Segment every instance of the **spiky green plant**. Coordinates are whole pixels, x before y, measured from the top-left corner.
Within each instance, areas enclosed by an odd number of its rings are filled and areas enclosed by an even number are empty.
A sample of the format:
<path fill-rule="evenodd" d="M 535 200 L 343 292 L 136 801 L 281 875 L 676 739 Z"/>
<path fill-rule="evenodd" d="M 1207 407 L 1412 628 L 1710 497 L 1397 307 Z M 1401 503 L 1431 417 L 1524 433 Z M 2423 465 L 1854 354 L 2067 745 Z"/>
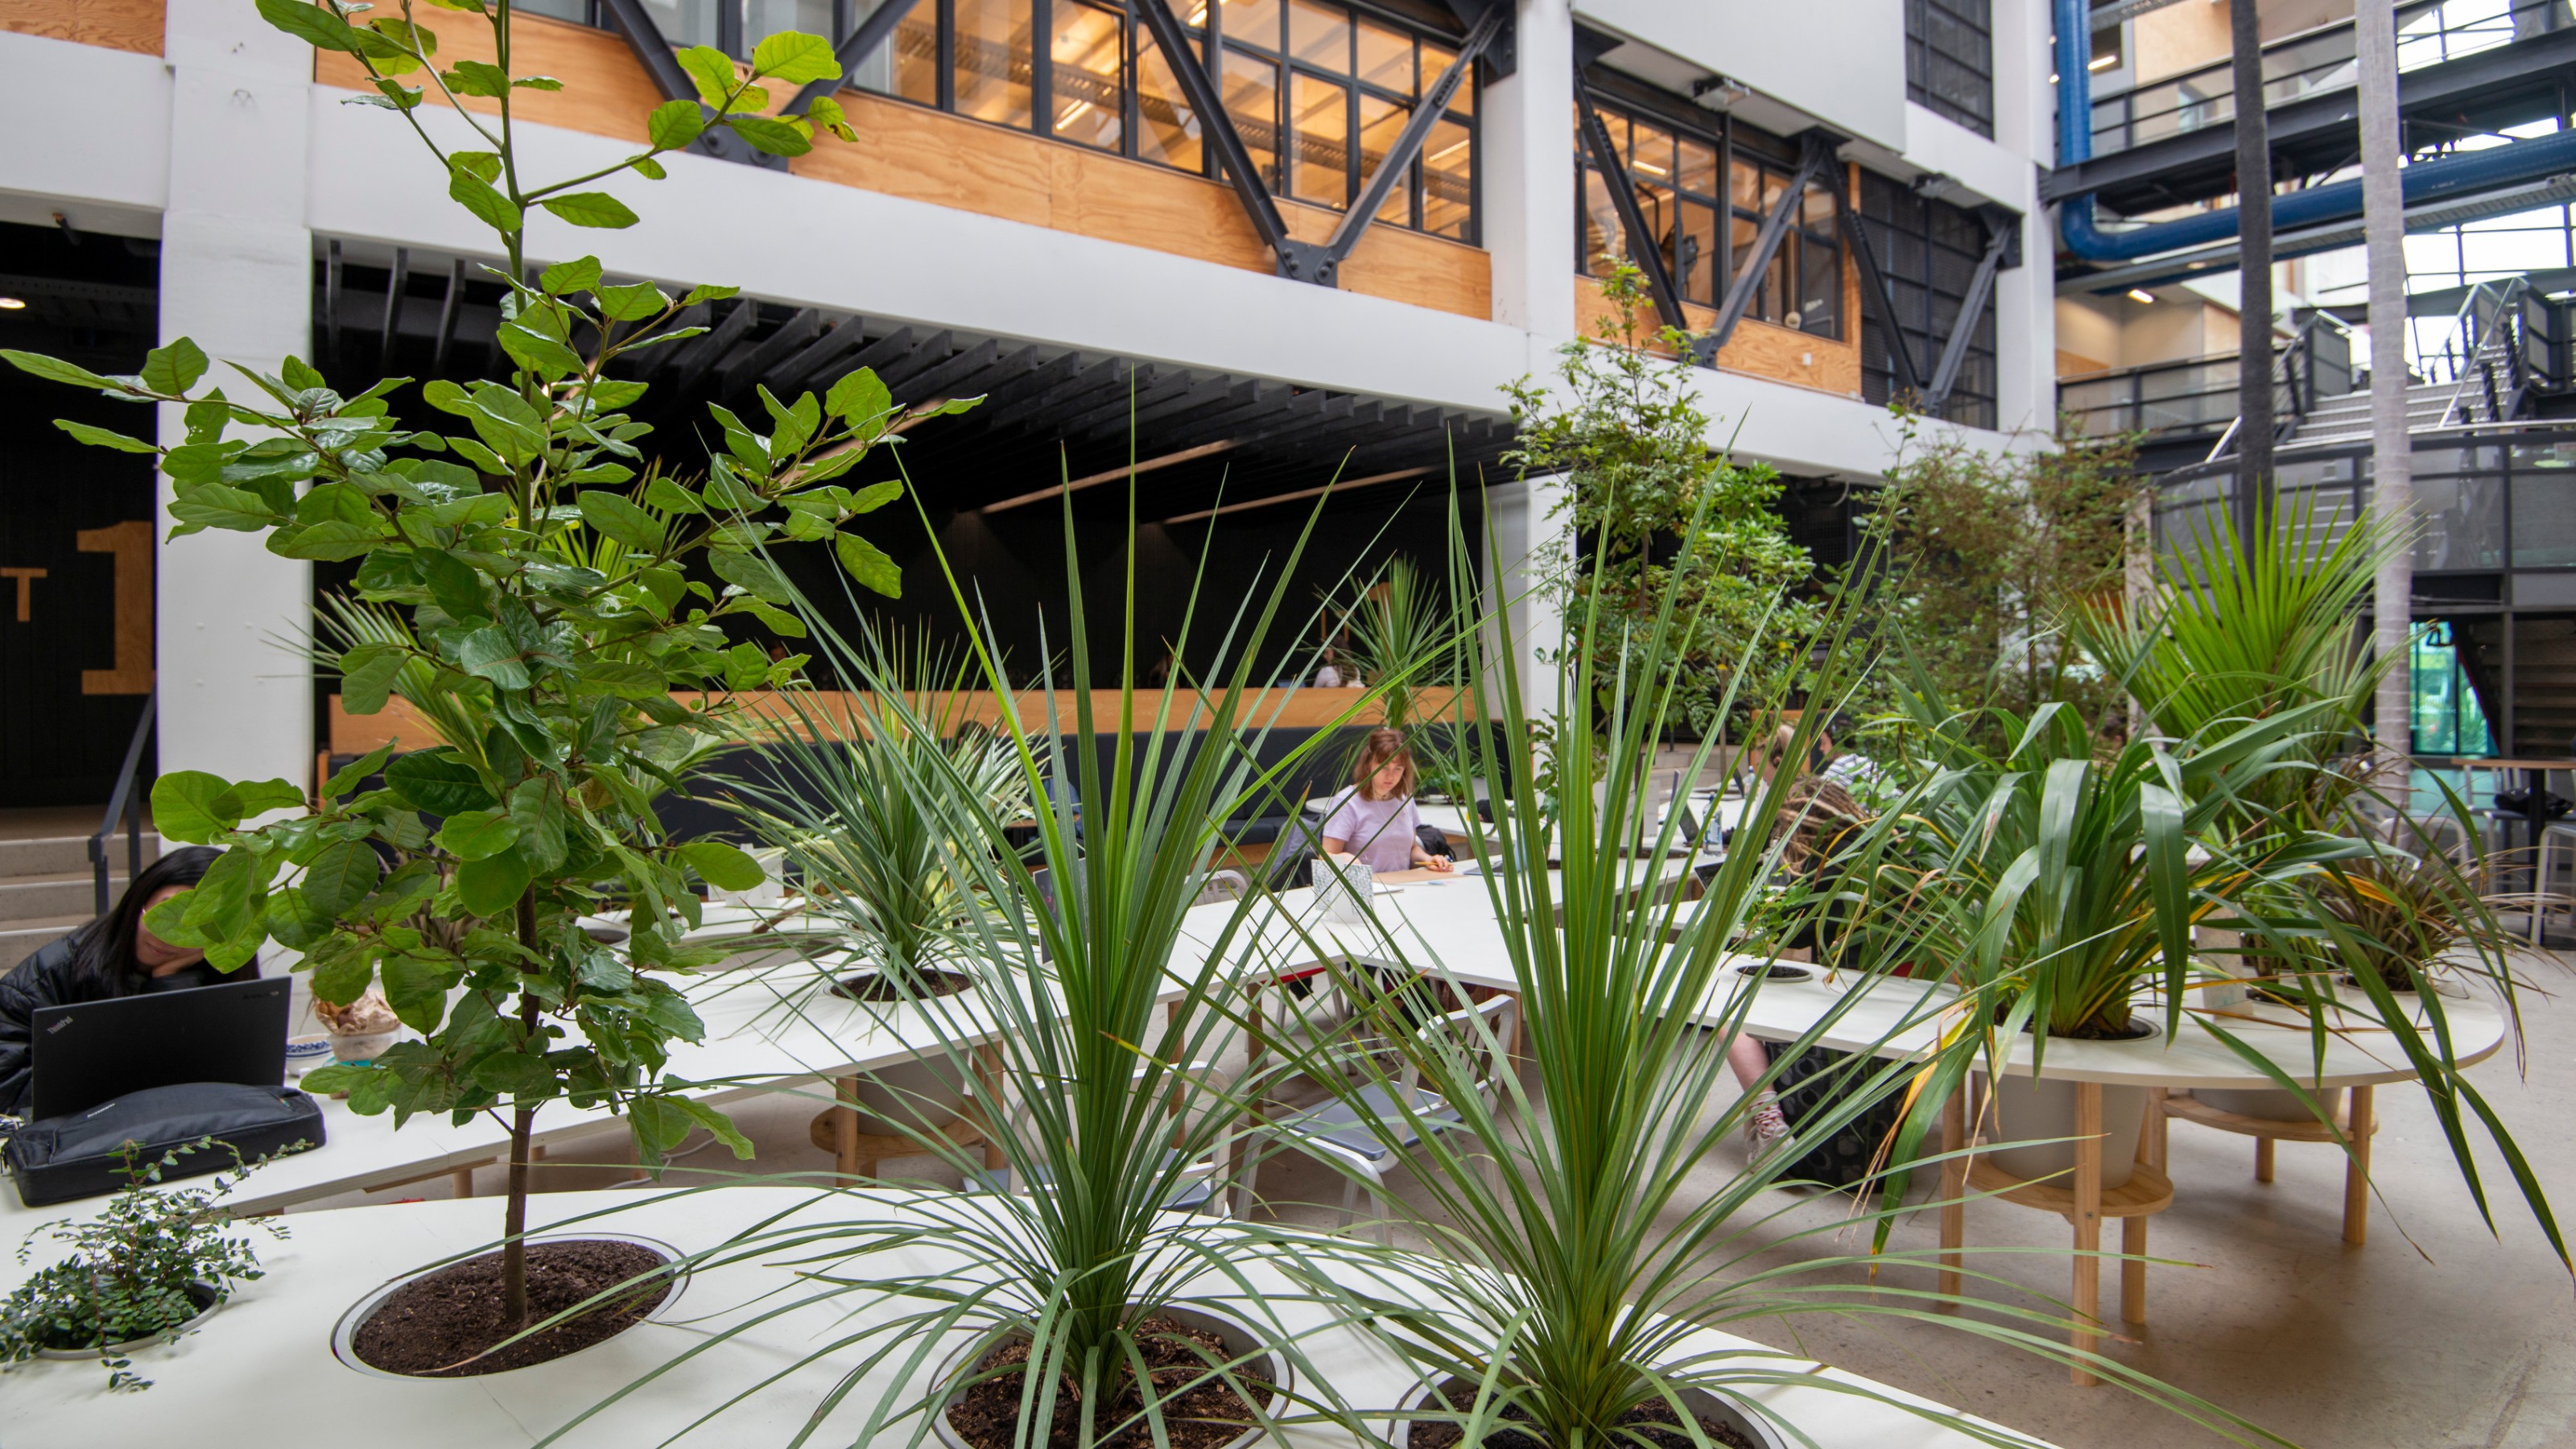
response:
<path fill-rule="evenodd" d="M 1473 847 L 1522 1009 L 1531 1087 L 1511 1073 L 1486 1081 L 1476 1071 L 1486 1041 L 1416 1030 L 1421 993 L 1385 992 L 1360 1011 L 1358 1032 L 1281 1046 L 1293 1069 L 1331 1093 L 1410 1170 L 1422 1203 L 1388 1202 L 1428 1249 L 1348 1247 L 1376 1269 L 1315 1286 L 1355 1298 L 1427 1381 L 1473 1384 L 1473 1402 L 1423 1417 L 1461 1422 L 1469 1445 L 1507 1427 L 1565 1449 L 1640 1449 L 1655 1442 L 1627 1417 L 1705 1390 L 1765 1419 L 1760 1390 L 1791 1386 L 1870 1397 L 1986 1443 L 2028 1442 L 1961 1415 L 1818 1372 L 1811 1360 L 1746 1344 L 1712 1345 L 1702 1330 L 1803 1313 L 1870 1315 L 1941 1324 L 2095 1372 L 2239 1441 L 2281 1442 L 2221 1410 L 2057 1339 L 2063 1320 L 2005 1304 L 1978 1318 L 1946 1317 L 1926 1253 L 1824 1254 L 1788 1270 L 1752 1261 L 1775 1247 L 1759 1197 L 1789 1174 L 1790 1153 L 1719 1171 L 1717 1155 L 1752 1106 L 1728 1079 L 1728 1042 L 1746 1028 L 1763 986 L 1731 969 L 1781 851 L 1768 837 L 1792 782 L 1783 771 L 1749 805 L 1732 847 L 1700 893 L 1656 888 L 1680 839 L 1680 812 L 1641 821 L 1653 801 L 1649 744 L 1696 671 L 1671 667 L 1676 640 L 1695 637 L 1697 623 L 1669 598 L 1641 622 L 1605 607 L 1568 618 L 1552 721 L 1606 747 L 1557 751 L 1550 782 L 1512 655 L 1471 630 L 1471 687 L 1500 723 L 1477 748 L 1486 777 L 1509 788 L 1490 828 L 1472 821 Z M 1797 1128 L 1828 1136 L 1900 1093 L 1917 1136 L 1940 1110 L 1906 1034 L 1928 1039 L 1962 997 L 1889 982 L 1912 1003 L 1875 1045 L 1828 1068 L 1832 1104 Z M 1819 706 L 1850 687 L 1867 663 L 1848 626 L 1863 607 L 1856 597 L 1820 638 Z M 1844 871 L 1864 881 L 1885 864 L 1897 815 L 1862 828 L 1839 849 Z M 1377 949 L 1458 989 L 1465 984 L 1418 936 L 1383 922 Z M 1858 991 L 1838 997 L 1780 1058 L 1784 1064 L 1830 1035 L 1849 1035 Z M 1779 716 L 1733 688 L 1716 699 L 1717 719 L 1741 729 Z M 1793 734 L 1810 748 L 1830 708 L 1805 709 Z M 1812 1280 L 1861 1266 L 1882 1270 L 1868 1285 Z M 1899 1208 L 1893 1201 L 1858 1218 L 1884 1225 Z M 1740 647 L 1770 649 L 1774 620 Z M 1428 1105 L 1403 1089 L 1411 1080 L 1439 1099 Z"/>
<path fill-rule="evenodd" d="M 1450 684 L 1454 681 L 1455 637 L 1452 611 L 1442 607 L 1413 561 L 1399 556 L 1390 560 L 1383 571 L 1363 587 L 1344 611 L 1347 622 L 1345 652 L 1381 705 L 1384 726 L 1410 732 L 1423 722 L 1419 707 L 1423 691 Z"/>

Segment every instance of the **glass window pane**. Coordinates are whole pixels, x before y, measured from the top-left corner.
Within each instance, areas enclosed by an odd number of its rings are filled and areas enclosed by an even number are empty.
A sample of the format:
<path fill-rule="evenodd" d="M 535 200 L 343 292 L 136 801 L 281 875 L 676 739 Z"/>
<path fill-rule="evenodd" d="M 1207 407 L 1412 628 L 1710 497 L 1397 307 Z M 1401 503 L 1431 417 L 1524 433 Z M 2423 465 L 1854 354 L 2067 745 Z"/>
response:
<path fill-rule="evenodd" d="M 893 53 L 892 94 L 926 105 L 937 105 L 939 91 L 938 70 L 939 63 L 936 6 L 916 4 L 900 23 L 888 49 Z"/>
<path fill-rule="evenodd" d="M 1456 60 L 1456 52 L 1426 40 L 1420 44 L 1420 83 L 1426 90 Z M 1477 88 L 1472 75 L 1463 78 L 1450 103 L 1450 109 L 1471 116 L 1475 113 Z"/>
<path fill-rule="evenodd" d="M 1832 192 L 1824 187 L 1810 186 L 1802 195 L 1797 220 L 1800 225 L 1820 233 L 1829 233 L 1836 224 L 1835 198 Z"/>
<path fill-rule="evenodd" d="M 832 0 L 744 0 L 744 44 L 747 52 L 770 35 L 784 31 L 800 31 L 830 40 L 835 36 L 833 18 L 835 6 Z M 578 14 L 581 0 L 573 0 L 566 8 Z M 523 12 L 530 8 L 524 1 L 513 6 L 514 11 Z"/>
<path fill-rule="evenodd" d="M 1164 56 L 1145 27 L 1137 27 L 1137 79 L 1139 122 L 1136 148 L 1139 157 L 1194 172 L 1202 169 L 1202 145 L 1200 125 Z"/>
<path fill-rule="evenodd" d="M 1357 27 L 1357 73 L 1364 82 L 1410 97 L 1417 94 L 1413 66 L 1413 43 L 1410 35 L 1363 19 Z"/>
<path fill-rule="evenodd" d="M 1636 240 L 1639 245 L 1651 246 L 1661 253 L 1667 275 L 1671 275 L 1675 262 L 1675 249 L 1679 224 L 1675 197 L 1667 186 L 1647 184 L 1640 175 L 1634 189 L 1635 200 L 1646 234 Z"/>
<path fill-rule="evenodd" d="M 515 14 L 533 14 L 585 24 L 589 23 L 589 0 L 521 0 L 512 6 Z M 818 33 L 830 34 L 828 28 Z"/>
<path fill-rule="evenodd" d="M 1675 281 L 1685 299 L 1713 306 L 1717 304 L 1719 253 L 1715 213 L 1710 207 L 1685 201 L 1682 207 L 1682 226 Z"/>
<path fill-rule="evenodd" d="M 1731 216 L 1729 224 L 1730 264 L 1732 270 L 1729 285 L 1741 274 L 1748 261 L 1759 227 L 1757 223 L 1740 215 Z M 1761 297 L 1758 289 L 1748 309 L 1748 315 L 1760 316 Z"/>
<path fill-rule="evenodd" d="M 1295 75 L 1291 119 L 1295 160 L 1290 193 L 1299 199 L 1338 208 L 1348 206 L 1351 185 L 1346 174 L 1349 157 L 1348 91 L 1343 85 L 1302 74 Z"/>
<path fill-rule="evenodd" d="M 1222 0 L 1220 22 L 1224 40 L 1229 44 L 1239 43 L 1253 45 L 1274 53 L 1281 49 L 1281 15 L 1278 0 Z"/>
<path fill-rule="evenodd" d="M 718 0 L 644 0 L 644 9 L 661 31 L 665 39 L 675 46 L 716 45 L 718 38 Z"/>
<path fill-rule="evenodd" d="M 1679 152 L 1679 168 L 1676 179 L 1679 189 L 1694 196 L 1713 197 L 1717 194 L 1717 153 L 1714 146 L 1682 137 Z"/>
<path fill-rule="evenodd" d="M 1675 169 L 1674 138 L 1670 131 L 1639 122 L 1632 124 L 1631 140 L 1625 154 L 1634 181 L 1642 185 L 1670 186 Z"/>
<path fill-rule="evenodd" d="M 1839 247 L 1798 232 L 1795 238 L 1800 254 L 1798 311 L 1802 330 L 1817 336 L 1831 337 L 1840 335 L 1840 306 L 1842 291 Z"/>
<path fill-rule="evenodd" d="M 1617 260 L 1625 256 L 1625 242 L 1621 220 L 1605 180 L 1600 173 L 1587 168 L 1584 173 L 1584 271 L 1593 276 L 1608 276 Z"/>
<path fill-rule="evenodd" d="M 1471 240 L 1473 151 L 1471 133 L 1467 126 L 1446 118 L 1434 124 L 1425 142 L 1422 165 L 1423 189 L 1422 227 L 1426 232 L 1461 240 Z"/>
<path fill-rule="evenodd" d="M 1278 70 L 1277 65 L 1229 50 L 1224 57 L 1223 92 L 1226 109 L 1266 186 L 1277 192 L 1282 186 L 1279 157 Z M 1228 5 L 1229 25 L 1233 6 Z"/>
<path fill-rule="evenodd" d="M 1053 9 L 1051 46 L 1052 128 L 1060 138 L 1109 150 L 1119 149 L 1123 127 L 1123 20 L 1118 14 L 1061 1 Z"/>
<path fill-rule="evenodd" d="M 1289 31 L 1291 54 L 1300 62 L 1347 75 L 1351 68 L 1351 22 L 1347 12 L 1308 0 L 1290 0 Z"/>
<path fill-rule="evenodd" d="M 954 0 L 955 48 L 955 104 L 959 114 L 1015 127 L 1028 128 L 1033 114 L 1031 51 L 1032 18 L 1030 0 Z"/>
<path fill-rule="evenodd" d="M 1362 185 L 1372 178 L 1408 121 L 1411 110 L 1364 93 L 1358 96 L 1360 151 L 1358 174 Z M 1412 221 L 1411 189 L 1409 173 L 1398 178 L 1374 219 L 1409 226 Z"/>
<path fill-rule="evenodd" d="M 1738 156 L 1729 169 L 1729 199 L 1732 206 L 1758 212 L 1762 209 L 1763 186 L 1762 168 Z"/>

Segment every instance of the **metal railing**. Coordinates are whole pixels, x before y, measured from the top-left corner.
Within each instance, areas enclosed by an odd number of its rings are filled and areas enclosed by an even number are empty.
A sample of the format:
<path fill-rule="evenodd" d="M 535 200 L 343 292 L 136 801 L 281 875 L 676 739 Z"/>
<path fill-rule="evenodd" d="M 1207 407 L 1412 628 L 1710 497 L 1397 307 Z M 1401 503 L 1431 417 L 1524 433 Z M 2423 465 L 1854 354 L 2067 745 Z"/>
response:
<path fill-rule="evenodd" d="M 2517 277 L 2471 286 L 2437 346 L 2417 338 L 2417 370 L 2426 382 L 2452 384 L 2453 392 L 2440 425 L 2448 426 L 2506 421 L 2520 414 L 2524 400 L 2536 391 L 2559 392 L 2566 387 L 2563 307 L 2541 296 L 2525 277 Z"/>
<path fill-rule="evenodd" d="M 2233 442 L 2237 423 L 2239 358 L 2231 353 L 2151 364 L 2064 379 L 2059 384 L 2059 412 L 2072 415 L 2080 432 L 2092 437 L 2133 431 L 2157 439 L 2218 431 L 2215 458 Z M 2322 401 L 2350 393 L 2353 382 L 2351 329 L 2330 313 L 2314 312 L 2277 353 L 2274 366 L 2274 405 L 2277 434 L 2285 436 Z"/>
<path fill-rule="evenodd" d="M 2098 156 L 2234 119 L 2231 62 L 2223 55 L 2205 66 L 2117 92 L 2095 95 L 2092 102 L 2093 155 Z M 2516 0 L 2501 10 L 2493 0 L 2420 0 L 2397 7 L 2399 70 L 2409 70 L 2500 47 L 2527 36 L 2576 25 L 2567 0 Z M 2264 46 L 2265 103 L 2268 108 L 2356 84 L 2353 23 L 2346 19 L 2276 40 Z"/>
<path fill-rule="evenodd" d="M 128 885 L 142 869 L 140 835 L 146 792 L 136 789 L 144 749 L 153 732 L 157 718 L 157 688 L 145 696 L 141 714 L 130 741 L 99 830 L 88 838 L 88 857 L 93 865 L 96 915 L 105 916 L 111 907 L 108 841 L 116 831 L 119 814 L 126 818 Z"/>

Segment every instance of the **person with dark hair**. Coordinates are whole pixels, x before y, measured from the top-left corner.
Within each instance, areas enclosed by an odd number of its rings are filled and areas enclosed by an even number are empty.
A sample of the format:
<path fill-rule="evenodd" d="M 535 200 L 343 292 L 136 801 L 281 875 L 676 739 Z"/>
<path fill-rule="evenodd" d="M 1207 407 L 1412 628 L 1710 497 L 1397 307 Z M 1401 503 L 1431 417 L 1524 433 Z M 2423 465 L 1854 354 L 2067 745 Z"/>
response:
<path fill-rule="evenodd" d="M 162 942 L 143 925 L 142 916 L 155 904 L 192 889 L 224 853 L 212 847 L 190 846 L 167 853 L 138 873 L 110 912 L 39 949 L 0 979 L 0 1114 L 21 1111 L 31 1087 L 31 1037 L 34 1012 L 45 1007 L 213 985 L 243 975 L 258 976 L 256 957 L 230 974 L 206 963 L 203 950 Z"/>
<path fill-rule="evenodd" d="M 1321 833 L 1323 850 L 1335 855 L 1355 855 L 1375 872 L 1395 872 L 1418 867 L 1444 872 L 1452 868 L 1451 857 L 1427 852 L 1419 838 L 1420 819 L 1413 798 L 1417 785 L 1417 769 L 1403 732 L 1381 727 L 1366 735 L 1353 771 L 1351 787 L 1331 798 Z"/>

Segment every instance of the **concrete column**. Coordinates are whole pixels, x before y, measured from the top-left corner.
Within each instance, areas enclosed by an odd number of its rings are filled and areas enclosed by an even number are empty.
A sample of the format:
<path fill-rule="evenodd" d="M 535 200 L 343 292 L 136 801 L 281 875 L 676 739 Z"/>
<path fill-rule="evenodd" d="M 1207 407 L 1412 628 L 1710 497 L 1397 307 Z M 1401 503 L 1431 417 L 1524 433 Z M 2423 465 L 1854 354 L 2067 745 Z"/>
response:
<path fill-rule="evenodd" d="M 1486 89 L 1482 96 L 1483 241 L 1491 257 L 1494 320 L 1531 333 L 1529 370 L 1543 373 L 1553 365 L 1552 349 L 1577 335 L 1574 302 L 1576 263 L 1573 227 L 1573 34 L 1568 0 L 1519 0 L 1516 74 Z"/>
<path fill-rule="evenodd" d="M 2020 220 L 2023 265 L 1997 273 L 1995 285 L 1997 359 L 1996 428 L 2008 433 L 2027 428 L 2047 436 L 2054 433 L 2056 418 L 2053 263 L 2053 215 L 2038 204 L 2034 187 Z"/>
<path fill-rule="evenodd" d="M 307 225 L 307 140 L 312 48 L 264 23 L 251 0 L 191 0 L 168 7 L 165 52 L 172 78 L 167 209 L 163 218 L 159 328 L 164 341 L 190 336 L 216 363 L 209 379 L 234 396 L 257 396 L 228 361 L 274 373 L 284 357 L 309 351 L 313 247 Z M 201 769 L 237 779 L 282 778 L 308 786 L 314 763 L 311 669 L 290 647 L 308 633 L 310 565 L 269 554 L 255 535 L 209 531 L 162 543 L 157 558 L 157 672 L 161 769 Z M 179 409 L 169 408 L 159 422 L 163 441 L 176 444 L 184 431 Z M 167 480 L 155 508 L 167 510 Z"/>
<path fill-rule="evenodd" d="M 1522 706 L 1532 720 L 1552 716 L 1557 704 L 1557 666 L 1552 657 L 1561 644 L 1562 617 L 1556 598 L 1542 586 L 1548 566 L 1561 560 L 1568 521 L 1558 509 L 1566 494 L 1563 476 L 1552 476 L 1503 484 L 1488 488 L 1485 575 L 1487 582 L 1486 615 L 1509 643 L 1519 678 Z"/>

